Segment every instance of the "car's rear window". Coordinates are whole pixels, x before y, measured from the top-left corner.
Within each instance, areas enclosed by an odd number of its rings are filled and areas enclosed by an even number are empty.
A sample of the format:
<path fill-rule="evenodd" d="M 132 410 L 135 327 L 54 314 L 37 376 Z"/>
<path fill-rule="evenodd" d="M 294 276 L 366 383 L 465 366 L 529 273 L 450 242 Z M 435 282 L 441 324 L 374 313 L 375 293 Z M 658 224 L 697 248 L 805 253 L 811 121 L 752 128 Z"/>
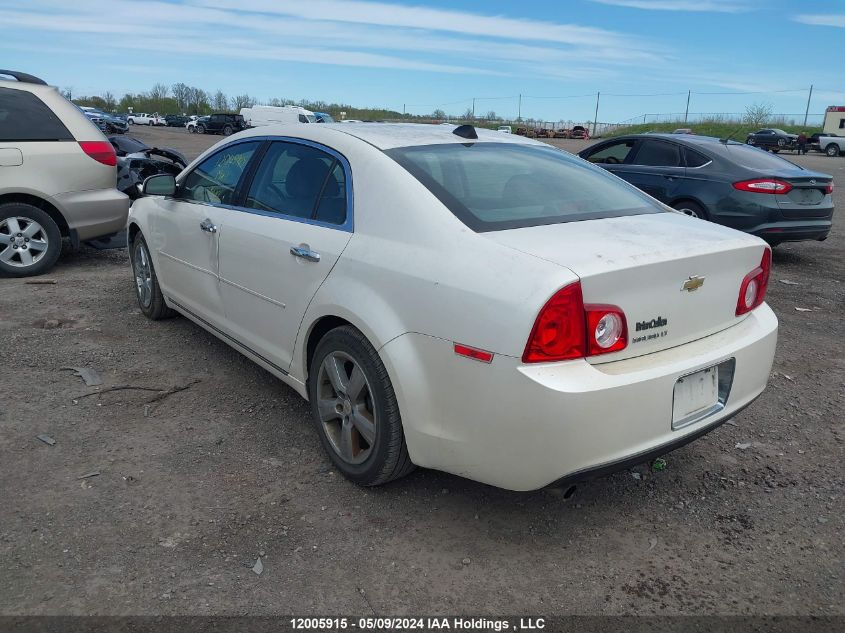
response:
<path fill-rule="evenodd" d="M 770 153 L 765 150 L 739 143 L 728 143 L 726 144 L 720 144 L 722 155 L 742 166 L 752 169 L 765 170 L 804 169 L 789 161 Z"/>
<path fill-rule="evenodd" d="M 27 91 L 4 88 L 0 88 L 0 142 L 48 141 L 73 140 L 73 137 L 61 121 L 46 104 L 35 95 Z"/>
<path fill-rule="evenodd" d="M 658 212 L 664 211 L 655 202 L 626 183 L 602 170 L 554 148 L 506 143 L 457 143 L 396 148 L 386 152 L 424 185 L 469 228 L 480 232 Z"/>

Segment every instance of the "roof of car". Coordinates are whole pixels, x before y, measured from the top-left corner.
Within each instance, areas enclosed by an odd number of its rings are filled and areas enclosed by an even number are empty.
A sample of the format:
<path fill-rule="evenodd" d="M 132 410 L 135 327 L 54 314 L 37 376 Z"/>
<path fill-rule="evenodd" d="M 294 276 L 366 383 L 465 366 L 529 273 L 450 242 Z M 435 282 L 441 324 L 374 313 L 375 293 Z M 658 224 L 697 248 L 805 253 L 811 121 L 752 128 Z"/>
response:
<path fill-rule="evenodd" d="M 323 123 L 313 129 L 311 125 L 291 124 L 264 126 L 250 130 L 255 136 L 278 135 L 306 138 L 312 136 L 311 132 L 330 131 L 357 138 L 380 149 L 385 150 L 401 147 L 439 144 L 496 142 L 503 143 L 546 145 L 540 142 L 514 135 L 506 135 L 494 130 L 476 128 L 478 139 L 468 139 L 452 134 L 455 127 L 429 124 L 357 123 L 353 125 L 338 123 Z"/>
<path fill-rule="evenodd" d="M 643 138 L 659 138 L 675 142 L 699 145 L 708 145 L 722 140 L 717 137 L 686 134 L 658 133 L 646 133 L 644 134 L 633 134 L 616 137 L 610 140 L 636 139 Z M 735 142 L 742 144 L 739 140 Z M 732 143 L 736 139 L 731 139 Z"/>

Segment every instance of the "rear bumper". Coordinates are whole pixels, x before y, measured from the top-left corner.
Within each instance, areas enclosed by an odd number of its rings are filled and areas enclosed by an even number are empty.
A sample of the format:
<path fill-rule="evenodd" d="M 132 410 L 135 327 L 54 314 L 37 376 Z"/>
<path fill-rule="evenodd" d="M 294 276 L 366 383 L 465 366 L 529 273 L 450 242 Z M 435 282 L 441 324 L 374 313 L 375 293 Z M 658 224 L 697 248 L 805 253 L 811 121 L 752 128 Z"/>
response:
<path fill-rule="evenodd" d="M 51 202 L 61 211 L 71 231 L 76 233 L 80 242 L 115 233 L 124 229 L 127 221 L 130 201 L 126 195 L 116 189 L 100 189 L 61 194 L 51 198 Z"/>
<path fill-rule="evenodd" d="M 497 355 L 489 365 L 454 355 L 450 341 L 417 334 L 406 334 L 386 344 L 380 351 L 397 393 L 410 457 L 416 465 L 438 469 L 511 490 L 534 490 L 560 480 L 580 480 L 643 461 L 695 439 L 739 412 L 761 394 L 767 383 L 777 340 L 777 318 L 765 303 L 740 323 L 721 332 L 678 347 L 630 359 L 594 365 L 581 361 L 523 366 L 520 359 Z M 680 429 L 672 430 L 673 393 L 678 377 L 735 358 L 735 370 L 724 409 Z"/>
<path fill-rule="evenodd" d="M 772 243 L 777 243 L 789 241 L 822 240 L 828 236 L 832 226 L 832 219 L 821 219 L 815 220 L 781 221 L 760 225 L 747 231 Z"/>

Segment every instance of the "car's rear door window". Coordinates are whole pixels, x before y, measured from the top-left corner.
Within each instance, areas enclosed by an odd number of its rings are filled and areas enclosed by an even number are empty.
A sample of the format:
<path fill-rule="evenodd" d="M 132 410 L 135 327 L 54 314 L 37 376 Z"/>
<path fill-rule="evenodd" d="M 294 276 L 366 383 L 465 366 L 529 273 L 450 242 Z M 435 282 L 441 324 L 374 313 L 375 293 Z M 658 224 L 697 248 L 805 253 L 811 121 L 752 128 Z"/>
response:
<path fill-rule="evenodd" d="M 705 155 L 686 146 L 683 150 L 684 154 L 686 167 L 693 168 L 701 167 L 711 162 L 711 159 Z"/>
<path fill-rule="evenodd" d="M 235 193 L 239 182 L 242 177 L 253 155 L 262 142 L 252 141 L 233 144 L 225 147 L 202 162 L 185 177 L 180 186 L 179 198 L 184 200 L 216 204 L 231 205 L 235 203 Z"/>
<path fill-rule="evenodd" d="M 347 212 L 346 179 L 343 167 L 335 156 L 309 145 L 290 142 L 276 141 L 271 144 L 256 171 L 243 206 L 269 213 L 336 224 L 344 224 Z"/>
<path fill-rule="evenodd" d="M 676 144 L 660 140 L 652 139 L 646 139 L 640 145 L 631 163 L 636 165 L 662 167 L 677 167 L 682 165 L 680 147 Z"/>
<path fill-rule="evenodd" d="M 566 153 L 550 147 L 504 143 L 447 144 L 396 148 L 385 152 L 412 174 L 463 222 L 473 230 L 486 231 L 658 212 L 663 211 L 652 200 L 634 188 L 601 169 L 588 165 Z"/>
<path fill-rule="evenodd" d="M 27 91 L 4 88 L 0 88 L 0 141 L 5 142 L 47 141 L 71 141 L 75 139 L 61 121 L 46 104 L 35 95 Z"/>
<path fill-rule="evenodd" d="M 636 139 L 628 139 L 607 145 L 587 155 L 586 158 L 589 162 L 601 164 L 620 164 L 624 163 L 636 143 Z"/>

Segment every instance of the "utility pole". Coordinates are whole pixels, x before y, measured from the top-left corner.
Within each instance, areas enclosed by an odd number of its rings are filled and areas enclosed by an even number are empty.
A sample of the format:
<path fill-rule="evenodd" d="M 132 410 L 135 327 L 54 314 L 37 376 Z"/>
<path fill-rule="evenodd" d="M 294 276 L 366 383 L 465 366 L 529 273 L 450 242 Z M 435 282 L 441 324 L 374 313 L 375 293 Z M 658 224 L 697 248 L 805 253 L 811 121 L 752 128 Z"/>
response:
<path fill-rule="evenodd" d="M 405 118 L 406 114 L 406 104 L 403 104 L 403 118 Z"/>
<path fill-rule="evenodd" d="M 600 98 L 600 92 L 597 92 L 597 99 L 595 113 L 592 136 L 595 137 L 597 128 L 597 122 L 599 106 Z"/>
<path fill-rule="evenodd" d="M 472 101 L 472 118 L 474 121 L 475 117 L 475 106 L 476 98 L 473 98 Z"/>
<path fill-rule="evenodd" d="M 688 91 L 688 96 L 686 104 L 686 108 L 684 122 L 686 123 L 688 120 L 689 108 L 691 96 L 691 90 Z"/>
<path fill-rule="evenodd" d="M 521 123 L 521 111 L 522 95 L 520 92 L 519 96 L 518 107 L 518 116 L 517 121 Z"/>
<path fill-rule="evenodd" d="M 813 85 L 811 85 L 809 91 L 808 99 L 806 108 L 805 113 L 804 122 L 804 126 L 808 125 L 807 124 L 808 115 L 813 91 Z"/>

